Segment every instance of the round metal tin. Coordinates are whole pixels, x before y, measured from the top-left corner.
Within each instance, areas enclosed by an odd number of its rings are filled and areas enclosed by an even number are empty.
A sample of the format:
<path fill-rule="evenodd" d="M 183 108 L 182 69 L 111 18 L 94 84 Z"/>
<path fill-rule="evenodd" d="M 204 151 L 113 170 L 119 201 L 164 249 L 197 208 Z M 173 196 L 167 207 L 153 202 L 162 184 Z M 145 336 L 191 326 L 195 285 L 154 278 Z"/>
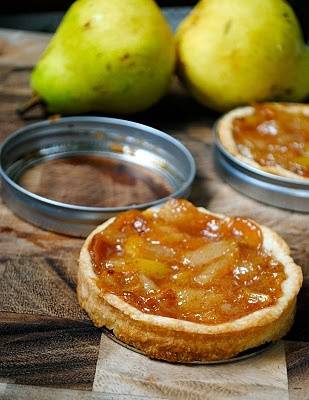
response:
<path fill-rule="evenodd" d="M 170 136 L 160 131 L 144 125 L 124 120 L 101 117 L 68 117 L 55 120 L 50 120 L 29 125 L 12 134 L 2 145 L 0 153 L 0 171 L 2 182 L 2 197 L 5 203 L 20 217 L 47 230 L 79 237 L 84 237 L 99 224 L 119 212 L 134 208 L 143 209 L 163 203 L 170 197 L 187 197 L 196 171 L 194 159 L 188 149 L 178 141 Z M 28 169 L 47 160 L 80 155 L 94 155 L 117 159 L 147 168 L 167 181 L 172 189 L 170 195 L 151 202 L 129 206 L 119 207 L 90 207 L 64 203 L 52 200 L 35 194 L 21 186 L 17 183 L 20 176 Z"/>
<path fill-rule="evenodd" d="M 177 362 L 180 364 L 201 365 L 208 365 L 225 364 L 243 360 L 256 356 L 262 353 L 267 350 L 275 344 L 271 341 L 270 343 L 266 343 L 260 346 L 244 351 L 233 357 L 229 359 L 210 361 L 197 360 L 184 363 L 182 362 Z M 114 335 L 114 333 L 106 328 L 102 328 L 105 335 L 112 340 L 118 344 L 126 348 L 127 349 L 139 354 L 146 356 L 146 354 L 132 346 L 129 345 L 123 342 Z"/>
<path fill-rule="evenodd" d="M 216 127 L 214 131 L 215 139 L 215 147 L 214 154 L 216 166 L 223 177 L 233 188 L 249 197 L 270 205 L 285 209 L 307 213 L 309 212 L 309 184 L 300 179 L 294 179 L 275 175 L 256 168 L 240 160 L 228 152 L 222 144 L 220 140 Z"/>

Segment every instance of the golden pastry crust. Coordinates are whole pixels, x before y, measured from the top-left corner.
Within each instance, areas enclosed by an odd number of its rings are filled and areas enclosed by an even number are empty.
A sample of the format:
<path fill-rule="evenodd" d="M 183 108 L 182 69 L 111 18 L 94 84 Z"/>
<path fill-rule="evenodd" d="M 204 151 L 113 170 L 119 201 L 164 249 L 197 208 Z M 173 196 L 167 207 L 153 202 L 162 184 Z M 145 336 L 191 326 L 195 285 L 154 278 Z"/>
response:
<path fill-rule="evenodd" d="M 298 179 L 296 180 L 308 181 L 309 178 L 303 177 L 284 168 L 279 165 L 268 167 L 262 166 L 255 161 L 241 154 L 238 149 L 233 136 L 232 125 L 234 119 L 247 116 L 253 114 L 254 110 L 254 107 L 248 106 L 234 109 L 223 116 L 219 121 L 216 128 L 219 139 L 224 148 L 232 155 L 241 161 L 263 171 L 284 177 Z M 269 104 L 292 114 L 301 113 L 309 117 L 309 105 L 305 104 L 287 103 L 269 103 Z"/>
<path fill-rule="evenodd" d="M 187 362 L 197 360 L 207 361 L 227 359 L 247 349 L 255 347 L 264 343 L 277 340 L 286 334 L 293 322 L 296 304 L 296 297 L 301 286 L 302 280 L 301 268 L 295 264 L 289 254 L 289 248 L 282 238 L 268 228 L 260 225 L 263 235 L 263 248 L 283 264 L 286 278 L 282 285 L 282 295 L 273 306 L 259 310 L 233 321 L 215 325 L 209 325 L 144 313 L 124 301 L 115 295 L 102 292 L 97 285 L 97 277 L 94 271 L 88 249 L 90 242 L 95 234 L 105 229 L 115 219 L 112 218 L 94 230 L 87 238 L 81 250 L 79 262 L 77 293 L 79 303 L 86 311 L 97 327 L 104 326 L 113 331 L 118 338 L 142 351 L 150 357 L 170 361 Z M 211 213 L 200 207 L 199 211 L 218 216 L 223 219 L 224 216 Z"/>

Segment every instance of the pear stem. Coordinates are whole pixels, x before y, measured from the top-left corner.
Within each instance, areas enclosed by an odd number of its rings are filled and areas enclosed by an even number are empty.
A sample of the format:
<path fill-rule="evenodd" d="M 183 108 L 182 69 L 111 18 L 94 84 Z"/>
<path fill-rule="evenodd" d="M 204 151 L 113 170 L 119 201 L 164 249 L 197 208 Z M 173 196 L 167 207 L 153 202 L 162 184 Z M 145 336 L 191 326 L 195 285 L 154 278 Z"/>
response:
<path fill-rule="evenodd" d="M 42 104 L 41 102 L 41 98 L 38 95 L 34 94 L 30 99 L 16 108 L 16 111 L 18 115 L 22 116 L 37 105 Z"/>

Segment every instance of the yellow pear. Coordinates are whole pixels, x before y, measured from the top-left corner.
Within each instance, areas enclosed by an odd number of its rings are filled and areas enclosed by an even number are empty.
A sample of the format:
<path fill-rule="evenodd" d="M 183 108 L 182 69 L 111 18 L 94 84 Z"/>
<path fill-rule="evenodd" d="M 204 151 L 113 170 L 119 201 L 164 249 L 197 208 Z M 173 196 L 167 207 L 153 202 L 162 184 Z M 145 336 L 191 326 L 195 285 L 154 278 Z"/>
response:
<path fill-rule="evenodd" d="M 167 89 L 174 69 L 175 53 L 174 39 L 171 31 L 159 8 L 153 0 L 78 0 L 69 9 L 45 52 L 32 73 L 31 84 L 34 91 L 47 104 L 49 111 L 63 113 L 78 113 L 92 111 L 128 114 L 146 109 L 159 100 Z"/>
<path fill-rule="evenodd" d="M 303 39 L 299 24 L 291 8 L 285 0 L 201 0 L 180 26 L 177 32 L 178 71 L 181 78 L 197 100 L 209 107 L 219 111 L 226 111 L 236 106 L 255 101 L 275 100 L 288 101 L 303 101 L 309 94 L 309 51 Z"/>

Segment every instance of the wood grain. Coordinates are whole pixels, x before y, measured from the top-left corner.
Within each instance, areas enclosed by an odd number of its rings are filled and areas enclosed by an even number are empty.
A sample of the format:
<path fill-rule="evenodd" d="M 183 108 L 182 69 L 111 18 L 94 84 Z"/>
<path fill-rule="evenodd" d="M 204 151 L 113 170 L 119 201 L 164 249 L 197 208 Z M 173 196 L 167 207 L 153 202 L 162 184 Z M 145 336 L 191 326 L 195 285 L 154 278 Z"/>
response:
<path fill-rule="evenodd" d="M 45 231 L 27 223 L 14 215 L 2 202 L 0 197 L 0 255 L 3 257 L 25 256 L 54 257 L 68 261 L 64 268 L 70 269 L 69 275 L 74 274 L 74 271 L 82 242 L 82 240 Z M 68 266 L 71 260 L 73 266 Z"/>
<path fill-rule="evenodd" d="M 288 379 L 289 384 L 290 400 L 309 400 L 309 342 L 295 342 L 288 341 L 290 342 L 285 342 L 285 346 L 286 352 Z"/>
<path fill-rule="evenodd" d="M 87 317 L 78 305 L 76 300 L 74 278 L 67 275 L 63 265 L 63 260 L 56 259 L 47 257 L 43 258 L 32 256 L 20 256 L 0 259 L 0 291 L 2 294 L 0 300 L 0 310 L 3 311 L 21 313 L 29 313 L 37 315 L 44 315 L 60 317 L 70 319 L 86 319 Z"/>
<path fill-rule="evenodd" d="M 179 366 L 170 366 L 169 378 L 164 376 L 166 364 L 149 360 L 128 351 L 103 337 L 100 345 L 101 331 L 95 329 L 77 304 L 75 292 L 77 260 L 82 241 L 41 230 L 14 216 L 8 208 L 0 202 L 0 382 L 0 399 L 53 399 L 62 397 L 70 400 L 76 398 L 86 399 L 109 398 L 114 399 L 163 398 L 181 395 L 185 398 L 212 398 L 250 398 L 250 393 L 256 394 L 255 398 L 286 398 L 285 361 L 282 348 L 275 358 L 268 359 L 266 353 L 243 364 L 232 364 L 226 368 L 192 368 L 187 366 L 179 376 Z M 304 284 L 299 299 L 295 324 L 288 336 L 285 345 L 290 398 L 299 400 L 308 398 L 309 300 L 309 215 L 277 209 L 252 200 L 240 194 L 222 181 L 214 166 L 212 150 L 212 126 L 218 115 L 202 107 L 192 100 L 175 79 L 168 95 L 149 111 L 134 115 L 130 119 L 161 129 L 181 140 L 191 151 L 197 161 L 197 173 L 190 199 L 198 205 L 203 205 L 213 211 L 250 217 L 273 228 L 286 239 L 291 248 L 292 255 L 304 271 Z M 24 121 L 15 114 L 16 107 L 30 97 L 29 80 L 30 71 L 50 37 L 46 35 L 0 30 L 0 141 L 25 124 L 42 119 L 42 109 L 34 109 Z M 138 383 L 143 373 L 147 374 L 147 385 Z M 94 388 L 101 393 L 67 389 L 91 389 L 94 381 Z M 112 380 L 116 377 L 120 385 L 118 392 Z M 242 376 L 241 370 L 249 372 L 249 381 Z M 179 377 L 187 376 L 184 383 Z"/>
<path fill-rule="evenodd" d="M 57 389 L 48 387 L 40 387 L 0 383 L 0 400 L 57 400 L 61 399 L 66 400 L 142 400 L 144 399 L 159 400 L 163 397 L 157 398 L 146 396 L 140 396 L 129 393 L 121 396 L 108 393 L 89 392 L 78 390 Z"/>
<path fill-rule="evenodd" d="M 49 385 L 59 387 L 79 388 L 91 390 L 97 358 L 100 331 L 88 323 L 79 323 L 73 321 L 45 318 L 38 315 L 30 317 L 24 314 L 13 314 L 7 315 L 0 312 L 1 325 L 5 319 L 5 329 L 1 329 L 0 342 L 0 375 L 3 379 L 8 378 L 8 382 L 36 385 Z"/>

